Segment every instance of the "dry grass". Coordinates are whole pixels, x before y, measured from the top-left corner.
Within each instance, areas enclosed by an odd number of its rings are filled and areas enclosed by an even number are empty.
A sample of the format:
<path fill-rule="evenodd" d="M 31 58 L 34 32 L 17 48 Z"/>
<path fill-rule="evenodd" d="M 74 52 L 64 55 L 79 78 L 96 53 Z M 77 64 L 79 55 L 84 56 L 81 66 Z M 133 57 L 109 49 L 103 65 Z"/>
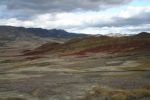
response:
<path fill-rule="evenodd" d="M 11 98 L 0 98 L 0 100 L 28 100 L 24 98 L 15 97 Z"/>
<path fill-rule="evenodd" d="M 150 96 L 150 85 L 146 85 L 146 86 L 136 89 L 125 90 L 113 89 L 100 86 L 95 86 L 97 87 L 91 88 L 93 89 L 89 91 L 85 97 L 80 100 L 126 100 L 135 99 L 139 98 L 146 97 Z"/>
<path fill-rule="evenodd" d="M 142 60 L 138 62 L 140 63 L 138 66 L 134 67 L 122 67 L 123 70 L 130 70 L 128 71 L 133 70 L 138 70 L 136 71 L 140 70 L 138 71 L 143 70 L 150 70 L 150 59 L 148 57 L 146 60 Z"/>

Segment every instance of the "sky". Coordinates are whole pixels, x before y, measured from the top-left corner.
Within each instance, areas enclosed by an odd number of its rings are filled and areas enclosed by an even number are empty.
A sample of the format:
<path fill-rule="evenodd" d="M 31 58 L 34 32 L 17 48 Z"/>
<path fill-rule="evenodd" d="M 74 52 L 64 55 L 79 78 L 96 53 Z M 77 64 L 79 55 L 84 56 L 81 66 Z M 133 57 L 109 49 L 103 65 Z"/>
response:
<path fill-rule="evenodd" d="M 150 32 L 150 0 L 0 0 L 0 25 L 4 25 L 15 26 L 40 28 L 49 29 L 63 29 L 70 32 L 82 33 L 91 34 L 108 34 L 112 33 L 131 34 L 137 33 L 145 31 L 146 32 Z"/>

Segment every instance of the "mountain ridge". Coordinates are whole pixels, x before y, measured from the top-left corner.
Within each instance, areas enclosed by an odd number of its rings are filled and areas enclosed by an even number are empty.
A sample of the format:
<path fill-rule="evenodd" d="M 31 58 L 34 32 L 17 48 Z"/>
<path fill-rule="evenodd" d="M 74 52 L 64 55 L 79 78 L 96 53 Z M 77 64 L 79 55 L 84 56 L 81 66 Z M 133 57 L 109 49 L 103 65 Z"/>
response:
<path fill-rule="evenodd" d="M 25 48 L 26 47 L 32 48 L 33 47 L 37 47 L 45 43 L 50 42 L 62 42 L 66 41 L 70 39 L 77 38 L 86 37 L 87 35 L 85 34 L 71 33 L 64 30 L 57 29 L 53 29 L 49 30 L 40 28 L 26 28 L 22 27 L 6 26 L 0 26 L 0 46 L 11 47 Z"/>
<path fill-rule="evenodd" d="M 34 35 L 38 37 L 45 37 L 60 38 L 70 38 L 68 39 L 72 38 L 83 37 L 87 36 L 86 34 L 76 33 L 67 32 L 67 31 L 59 29 L 53 29 L 47 30 L 49 29 L 35 28 L 26 28 L 22 27 L 6 26 L 0 26 L 0 37 L 13 37 L 21 35 Z"/>

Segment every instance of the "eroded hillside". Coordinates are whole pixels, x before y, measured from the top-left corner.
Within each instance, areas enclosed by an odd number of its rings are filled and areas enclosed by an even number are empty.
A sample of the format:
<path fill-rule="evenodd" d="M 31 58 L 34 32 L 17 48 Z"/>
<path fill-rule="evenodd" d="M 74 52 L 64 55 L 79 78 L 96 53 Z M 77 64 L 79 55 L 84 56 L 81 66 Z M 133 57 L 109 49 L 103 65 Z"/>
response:
<path fill-rule="evenodd" d="M 63 43 L 53 42 L 49 42 L 36 48 L 25 49 L 21 49 L 17 47 L 1 47 L 0 52 L 0 100 L 149 100 L 150 98 L 150 72 L 149 74 L 150 68 L 150 33 L 142 33 L 137 35 L 120 37 L 96 36 L 89 36 L 91 37 L 73 39 Z"/>

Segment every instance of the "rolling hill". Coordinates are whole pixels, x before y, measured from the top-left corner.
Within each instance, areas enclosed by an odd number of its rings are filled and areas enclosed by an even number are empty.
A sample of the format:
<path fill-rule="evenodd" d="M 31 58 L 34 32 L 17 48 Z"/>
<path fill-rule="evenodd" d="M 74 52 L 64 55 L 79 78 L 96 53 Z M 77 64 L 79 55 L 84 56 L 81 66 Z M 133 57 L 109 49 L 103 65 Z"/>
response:
<path fill-rule="evenodd" d="M 88 53 L 108 52 L 112 53 L 119 52 L 124 52 L 137 51 L 141 51 L 146 50 L 147 52 L 150 48 L 150 34 L 145 32 L 143 32 L 136 35 L 128 36 L 117 37 L 101 36 L 91 36 L 77 39 L 73 39 L 68 41 L 64 43 L 48 43 L 44 44 L 41 46 L 33 50 L 27 52 L 23 55 L 39 55 L 56 53 L 64 56 L 69 55 L 85 55 Z"/>

